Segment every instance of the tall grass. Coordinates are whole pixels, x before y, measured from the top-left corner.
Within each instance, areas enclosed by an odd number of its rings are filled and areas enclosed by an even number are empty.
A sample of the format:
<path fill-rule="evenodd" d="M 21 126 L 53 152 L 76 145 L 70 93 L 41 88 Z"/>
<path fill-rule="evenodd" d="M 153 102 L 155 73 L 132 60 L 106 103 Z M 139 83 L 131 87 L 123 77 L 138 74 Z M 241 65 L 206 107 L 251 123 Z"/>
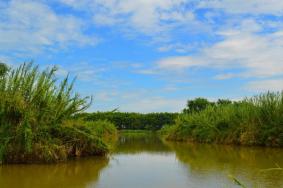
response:
<path fill-rule="evenodd" d="M 91 97 L 82 98 L 79 94 L 73 92 L 74 80 L 70 81 L 68 76 L 61 81 L 57 79 L 55 75 L 57 68 L 55 67 L 40 71 L 38 66 L 35 66 L 31 63 L 24 63 L 17 68 L 10 71 L 0 77 L 0 148 L 0 162 L 19 162 L 63 160 L 70 156 L 76 156 L 86 154 L 104 154 L 107 150 L 106 144 L 101 140 L 99 136 L 95 135 L 88 126 L 82 125 L 77 125 L 74 123 L 65 123 L 69 120 L 77 113 L 84 111 L 91 103 Z"/>
<path fill-rule="evenodd" d="M 248 98 L 242 101 L 224 105 L 209 106 L 202 111 L 189 114 L 183 114 L 178 117 L 175 124 L 172 126 L 166 127 L 161 131 L 165 134 L 167 139 L 172 140 L 186 141 L 189 140 L 193 141 L 211 143 L 211 142 L 231 144 L 252 145 L 275 146 L 283 146 L 283 92 L 274 93 L 273 91 L 250 98 Z"/>

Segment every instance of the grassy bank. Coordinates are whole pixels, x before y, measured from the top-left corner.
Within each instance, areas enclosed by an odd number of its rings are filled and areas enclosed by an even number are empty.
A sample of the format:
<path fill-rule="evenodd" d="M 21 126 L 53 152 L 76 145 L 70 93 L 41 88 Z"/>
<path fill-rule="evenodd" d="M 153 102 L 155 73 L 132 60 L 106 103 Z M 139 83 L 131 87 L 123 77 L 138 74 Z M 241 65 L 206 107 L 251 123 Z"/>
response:
<path fill-rule="evenodd" d="M 219 105 L 209 105 L 204 109 L 198 112 L 186 113 L 181 114 L 173 125 L 164 127 L 160 132 L 164 135 L 167 140 L 184 141 L 193 141 L 205 143 L 221 143 L 228 144 L 249 145 L 272 146 L 276 146 L 283 147 L 283 93 L 272 93 L 270 92 L 237 102 Z"/>
<path fill-rule="evenodd" d="M 55 67 L 42 71 L 31 63 L 21 65 L 17 69 L 2 71 L 0 77 L 0 163 L 20 163 L 43 162 L 52 162 L 64 160 L 73 157 L 92 155 L 105 155 L 108 151 L 108 146 L 105 138 L 110 136 L 116 134 L 116 129 L 113 124 L 106 121 L 96 121 L 86 122 L 79 120 L 74 120 L 74 115 L 85 110 L 89 107 L 91 101 L 89 97 L 83 98 L 78 94 L 73 91 L 74 80 L 70 82 L 68 76 L 60 81 L 56 78 L 55 74 L 57 69 Z"/>

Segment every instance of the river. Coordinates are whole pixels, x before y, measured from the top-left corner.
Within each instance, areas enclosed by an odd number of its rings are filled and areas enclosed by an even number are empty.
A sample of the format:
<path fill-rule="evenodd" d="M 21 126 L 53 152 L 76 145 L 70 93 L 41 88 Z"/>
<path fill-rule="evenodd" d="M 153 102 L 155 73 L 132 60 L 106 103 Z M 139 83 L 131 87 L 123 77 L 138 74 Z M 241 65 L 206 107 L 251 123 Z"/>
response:
<path fill-rule="evenodd" d="M 108 158 L 102 157 L 92 157 L 75 160 L 57 164 L 7 165 L 0 166 L 0 187 L 3 188 L 55 188 L 59 187 L 76 188 L 86 187 L 101 188 L 199 188 L 240 187 L 233 182 L 234 177 L 247 187 L 263 187 L 278 188 L 283 187 L 283 171 L 276 168 L 283 167 L 283 149 L 275 148 L 251 147 L 199 144 L 165 142 L 161 140 L 154 134 L 130 134 L 128 135 L 122 135 L 116 143 L 112 153 Z"/>

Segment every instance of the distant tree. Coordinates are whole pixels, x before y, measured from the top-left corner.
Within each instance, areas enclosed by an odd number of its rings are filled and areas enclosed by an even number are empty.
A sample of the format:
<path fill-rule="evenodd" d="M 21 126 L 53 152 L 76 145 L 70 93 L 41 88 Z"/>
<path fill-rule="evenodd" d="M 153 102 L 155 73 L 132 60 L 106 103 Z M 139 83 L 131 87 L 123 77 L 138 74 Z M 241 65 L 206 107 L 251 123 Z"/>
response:
<path fill-rule="evenodd" d="M 199 112 L 207 108 L 208 106 L 213 105 L 214 105 L 214 103 L 207 100 L 208 99 L 202 98 L 197 98 L 193 100 L 188 100 L 187 104 L 187 108 L 184 109 L 183 112 L 186 113 Z"/>
<path fill-rule="evenodd" d="M 0 62 L 0 76 L 2 76 L 6 74 L 8 72 L 9 68 L 6 64 Z"/>
<path fill-rule="evenodd" d="M 177 113 L 169 113 L 165 112 L 161 113 L 151 113 L 143 114 L 139 113 L 119 112 L 118 111 L 114 112 L 110 111 L 111 112 L 105 112 L 85 113 L 79 114 L 75 117 L 77 118 L 81 118 L 87 121 L 105 120 L 109 121 L 115 125 L 117 129 L 122 129 L 143 130 L 157 130 L 161 129 L 164 125 L 172 124 L 174 123 L 176 118 L 179 114 Z"/>
<path fill-rule="evenodd" d="M 227 99 L 218 99 L 217 104 L 218 105 L 225 105 L 230 104 L 233 102 L 231 100 Z"/>

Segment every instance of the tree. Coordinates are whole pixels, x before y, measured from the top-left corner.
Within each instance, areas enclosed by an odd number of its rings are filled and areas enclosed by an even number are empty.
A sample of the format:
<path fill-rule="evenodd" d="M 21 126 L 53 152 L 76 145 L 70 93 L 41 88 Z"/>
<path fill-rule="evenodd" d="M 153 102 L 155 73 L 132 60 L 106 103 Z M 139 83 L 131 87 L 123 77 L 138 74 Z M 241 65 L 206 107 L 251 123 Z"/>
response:
<path fill-rule="evenodd" d="M 218 105 L 227 105 L 232 103 L 232 101 L 228 99 L 218 99 L 217 104 Z"/>
<path fill-rule="evenodd" d="M 213 105 L 214 105 L 214 103 L 207 100 L 208 99 L 202 98 L 196 98 L 193 100 L 188 100 L 187 104 L 187 108 L 184 109 L 183 112 L 186 113 L 199 112 L 207 108 L 208 106 Z"/>

